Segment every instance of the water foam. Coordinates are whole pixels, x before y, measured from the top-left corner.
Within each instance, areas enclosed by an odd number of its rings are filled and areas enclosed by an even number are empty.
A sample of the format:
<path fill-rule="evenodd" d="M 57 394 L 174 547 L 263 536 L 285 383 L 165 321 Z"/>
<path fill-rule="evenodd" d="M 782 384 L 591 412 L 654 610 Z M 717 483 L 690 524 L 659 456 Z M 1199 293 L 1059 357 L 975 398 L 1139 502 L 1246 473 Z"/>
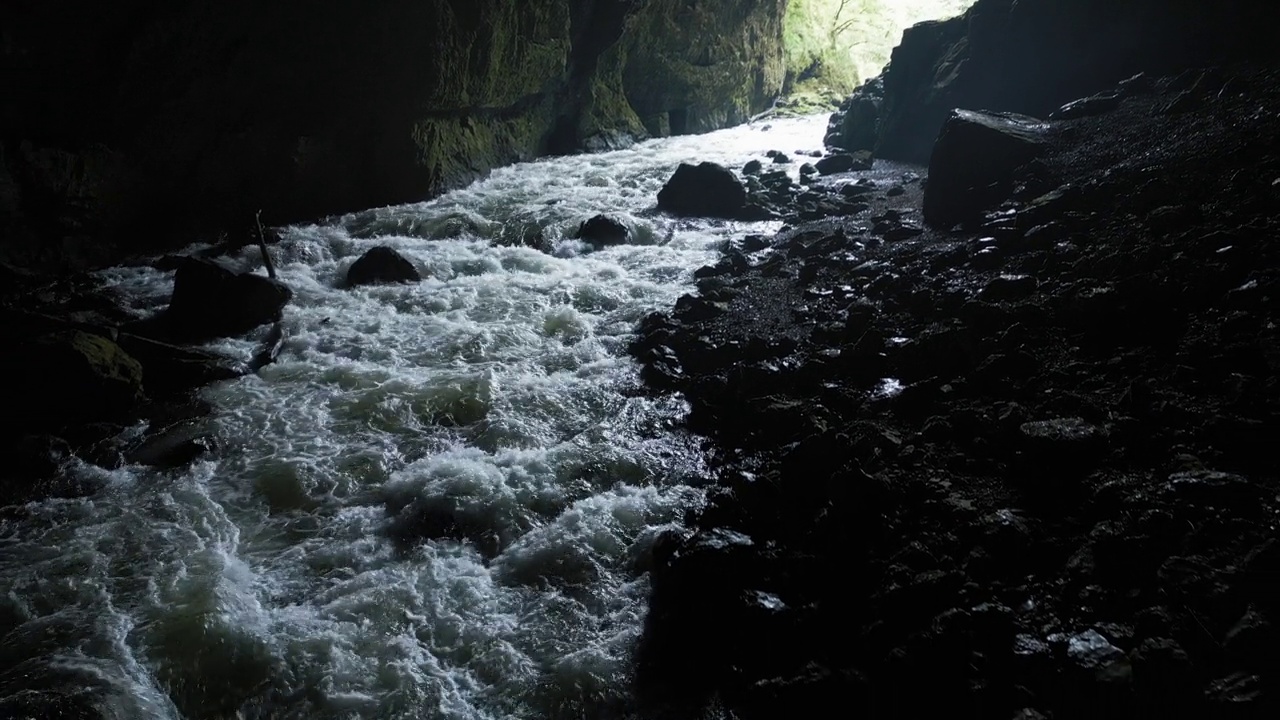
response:
<path fill-rule="evenodd" d="M 655 212 L 653 198 L 679 162 L 707 159 L 737 166 L 771 146 L 790 152 L 819 144 L 824 120 L 817 118 L 644 143 L 629 150 L 520 164 L 428 203 L 376 209 L 286 230 L 273 252 L 282 278 L 296 291 L 285 320 L 288 338 L 278 363 L 253 376 L 206 389 L 216 412 L 202 422 L 219 449 L 186 470 L 68 468 L 101 488 L 89 498 L 38 502 L 0 514 L 0 629 L 6 634 L 0 666 L 23 668 L 0 677 L 0 696 L 84 687 L 106 716 L 146 718 L 351 718 L 528 718 L 620 715 L 625 711 L 632 650 L 643 621 L 649 547 L 702 501 L 700 454 L 692 440 L 668 431 L 683 403 L 636 393 L 639 373 L 624 351 L 635 323 L 648 312 L 671 306 L 725 238 L 773 226 L 671 219 Z M 343 289 L 346 268 L 374 245 L 390 245 L 412 260 L 426 278 L 419 284 Z M 163 306 L 172 276 L 147 268 L 117 268 L 102 274 L 140 314 Z M 600 212 L 613 213 L 633 230 L 636 244 L 593 252 L 571 238 L 579 223 Z M 554 253 L 497 245 L 492 241 L 533 232 L 551 240 Z M 232 339 L 212 347 L 248 358 L 253 339 Z M 259 267 L 255 250 L 228 259 L 245 270 Z"/>

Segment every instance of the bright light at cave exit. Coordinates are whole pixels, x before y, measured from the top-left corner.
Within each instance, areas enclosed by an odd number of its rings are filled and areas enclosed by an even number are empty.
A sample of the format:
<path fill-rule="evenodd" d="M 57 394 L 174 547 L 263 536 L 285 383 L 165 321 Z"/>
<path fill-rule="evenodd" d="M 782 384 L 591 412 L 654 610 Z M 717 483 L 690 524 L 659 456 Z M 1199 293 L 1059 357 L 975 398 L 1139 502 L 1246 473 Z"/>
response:
<path fill-rule="evenodd" d="M 904 30 L 919 22 L 956 16 L 972 6 L 975 0 L 789 0 L 786 32 L 789 69 L 799 76 L 807 69 L 817 74 L 823 84 L 848 89 L 878 74 L 888 61 L 892 50 L 900 41 Z"/>

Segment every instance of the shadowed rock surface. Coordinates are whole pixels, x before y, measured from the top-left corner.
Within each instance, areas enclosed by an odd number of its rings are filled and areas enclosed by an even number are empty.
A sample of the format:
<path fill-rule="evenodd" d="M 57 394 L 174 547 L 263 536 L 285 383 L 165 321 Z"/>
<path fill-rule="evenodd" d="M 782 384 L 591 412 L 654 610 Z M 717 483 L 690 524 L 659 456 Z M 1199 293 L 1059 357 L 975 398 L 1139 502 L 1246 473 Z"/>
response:
<path fill-rule="evenodd" d="M 742 719 L 818 714 L 831 707 L 924 718 L 939 706 L 955 717 L 1268 718 L 1280 708 L 1280 675 L 1262 657 L 1279 642 L 1275 522 L 1280 513 L 1280 468 L 1272 445 L 1280 419 L 1276 193 L 1280 183 L 1280 157 L 1270 140 L 1280 129 L 1276 70 L 1234 67 L 1160 79 L 1112 109 L 1045 123 L 1039 160 L 1017 171 L 971 230 L 952 233 L 927 228 L 891 239 L 885 226 L 921 211 L 921 189 L 907 183 L 900 194 L 869 194 L 866 214 L 793 227 L 767 242 L 734 243 L 721 263 L 698 271 L 700 294 L 683 298 L 671 315 L 650 316 L 633 348 L 652 388 L 683 393 L 692 406 L 687 426 L 708 437 L 720 484 L 691 535 L 668 537 L 655 563 L 651 612 L 642 651 L 641 685 L 652 698 L 684 697 L 686 713 L 714 698 Z M 1209 77 L 1226 92 L 1183 94 Z"/>
<path fill-rule="evenodd" d="M 569 0 L 448 0 L 311 3 L 185 0 L 161 4 L 139 0 L 105 5 L 59 0 L 6 3 L 0 15 L 6 34 L 0 69 L 8 84 L 0 108 L 4 133 L 0 147 L 0 254 L 26 265 L 87 267 L 108 264 L 123 253 L 189 242 L 192 234 L 237 227 L 259 210 L 274 225 L 383 205 L 419 201 L 482 176 L 492 168 L 541 155 L 607 148 L 645 136 L 702 132 L 738 123 L 767 108 L 783 84 L 782 0 L 646 0 L 642 2 Z"/>
<path fill-rule="evenodd" d="M 918 24 L 905 32 L 884 73 L 855 92 L 831 118 L 827 144 L 851 150 L 874 150 L 878 157 L 921 163 L 928 162 L 933 143 L 948 114 L 955 108 L 1013 112 L 1044 118 L 1065 103 L 1113 88 L 1118 82 L 1140 72 L 1161 75 L 1218 63 L 1278 57 L 1271 31 L 1280 19 L 1280 6 L 1251 0 L 1230 0 L 1209 4 L 1194 0 L 980 0 L 960 18 Z"/>
<path fill-rule="evenodd" d="M 716 217 L 730 219 L 742 216 L 746 211 L 747 191 L 742 182 L 728 169 L 710 162 L 703 162 L 696 166 L 682 163 L 671 178 L 658 194 L 658 209 L 679 216 Z"/>
<path fill-rule="evenodd" d="M 924 195 L 923 212 L 926 222 L 944 228 L 959 222 L 975 220 L 1009 194 L 1014 173 L 1032 160 L 1044 149 L 1047 124 L 1036 118 L 1005 113 L 994 114 L 957 109 L 947 119 L 934 146 L 929 165 L 929 182 Z"/>
<path fill-rule="evenodd" d="M 412 263 L 392 248 L 384 246 L 380 246 L 371 249 L 354 262 L 347 272 L 347 284 L 352 287 L 364 285 L 384 283 L 415 282 L 421 280 L 421 276 Z"/>
<path fill-rule="evenodd" d="M 186 258 L 179 265 L 174 276 L 174 289 L 168 308 L 153 317 L 126 326 L 131 333 L 174 342 L 192 342 L 244 334 L 257 327 L 279 320 L 284 307 L 292 297 L 292 291 L 282 282 L 252 273 L 236 273 L 210 260 Z"/>

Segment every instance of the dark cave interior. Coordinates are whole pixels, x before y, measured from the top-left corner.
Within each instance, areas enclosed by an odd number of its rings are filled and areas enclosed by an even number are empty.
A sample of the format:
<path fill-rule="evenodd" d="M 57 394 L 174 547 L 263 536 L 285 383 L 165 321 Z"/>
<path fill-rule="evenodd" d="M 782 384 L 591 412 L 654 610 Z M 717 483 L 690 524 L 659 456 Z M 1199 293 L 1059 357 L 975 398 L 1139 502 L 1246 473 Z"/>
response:
<path fill-rule="evenodd" d="M 777 154 L 731 169 L 690 156 L 652 202 L 651 214 L 728 223 L 777 222 L 777 233 L 733 237 L 710 265 L 690 270 L 697 289 L 636 323 L 628 347 L 645 385 L 636 395 L 683 398 L 689 415 L 672 423 L 699 440 L 708 470 L 707 500 L 635 562 L 650 592 L 622 707 L 557 706 L 557 717 L 774 718 L 825 715 L 991 718 L 1273 718 L 1280 712 L 1280 462 L 1280 281 L 1275 235 L 1280 231 L 1280 6 L 1248 0 L 978 0 L 961 15 L 907 28 L 883 72 L 840 94 L 814 159 Z M 12 385 L 1 426 L 0 539 L 15 541 L 45 500 L 114 492 L 72 479 L 70 467 L 147 464 L 180 472 L 217 449 L 181 429 L 210 409 L 201 388 L 244 381 L 292 351 L 281 321 L 306 288 L 218 264 L 225 254 L 277 252 L 283 227 L 374 208 L 427 201 L 518 162 L 619 149 L 813 112 L 797 97 L 783 0 L 375 0 L 364 2 L 129 0 L 113 3 L 12 0 L 1 9 L 0 311 L 7 333 L 0 364 Z M 30 680 L 55 659 L 0 651 L 0 717 L 108 718 L 98 697 Z M 90 276 L 131 263 L 174 274 L 168 309 L 146 319 L 129 318 Z M 510 543 L 452 508 L 397 525 L 397 544 L 459 540 L 490 561 Z M 388 248 L 375 248 L 344 272 L 343 289 L 418 283 L 431 272 Z M 0 646 L 24 644 L 42 610 L 1 586 Z M 235 717 L 340 717 L 302 689 Z M 597 250 L 633 241 L 631 226 L 601 215 L 583 224 L 578 236 Z M 220 355 L 209 342 L 257 334 L 247 363 Z M 230 710 L 174 699 L 188 717 L 230 717 Z M 544 237 L 512 229 L 518 244 L 546 252 Z M 173 256 L 196 241 L 210 244 L 209 257 Z"/>

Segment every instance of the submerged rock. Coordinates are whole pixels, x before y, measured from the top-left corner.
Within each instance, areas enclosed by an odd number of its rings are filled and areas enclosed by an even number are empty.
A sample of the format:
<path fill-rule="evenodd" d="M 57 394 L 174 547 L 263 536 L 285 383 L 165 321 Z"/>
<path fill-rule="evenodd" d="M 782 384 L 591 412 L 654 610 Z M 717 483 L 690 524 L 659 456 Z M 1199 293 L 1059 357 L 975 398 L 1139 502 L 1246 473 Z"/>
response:
<path fill-rule="evenodd" d="M 421 276 L 413 264 L 394 249 L 386 246 L 378 246 L 364 253 L 348 270 L 347 283 L 352 287 L 372 284 L 389 283 L 407 283 L 421 281 Z"/>
<path fill-rule="evenodd" d="M 607 215 L 597 215 L 582 223 L 577 234 L 578 239 L 586 241 L 598 248 L 615 245 L 626 244 L 630 237 L 630 232 L 627 226 L 615 218 Z"/>
<path fill-rule="evenodd" d="M 146 439 L 125 454 L 125 460 L 130 463 L 165 469 L 179 468 L 190 464 L 215 446 L 215 441 L 198 422 L 190 421 L 180 423 Z"/>

